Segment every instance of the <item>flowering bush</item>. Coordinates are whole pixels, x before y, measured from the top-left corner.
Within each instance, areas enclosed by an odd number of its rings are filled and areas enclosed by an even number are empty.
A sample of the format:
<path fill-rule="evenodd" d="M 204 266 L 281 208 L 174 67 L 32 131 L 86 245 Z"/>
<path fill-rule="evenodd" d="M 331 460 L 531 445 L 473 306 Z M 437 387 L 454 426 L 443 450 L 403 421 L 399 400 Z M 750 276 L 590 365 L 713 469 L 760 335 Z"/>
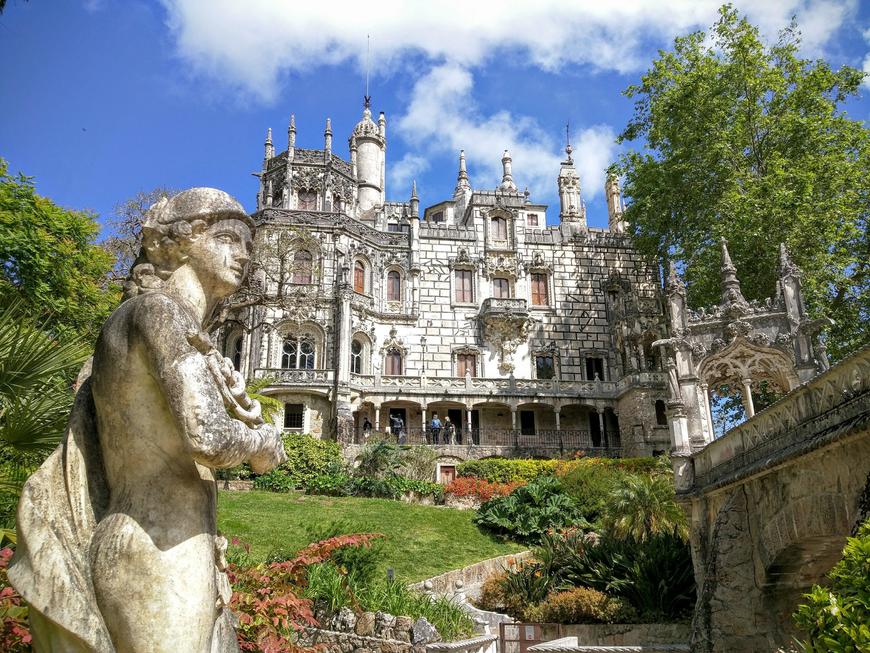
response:
<path fill-rule="evenodd" d="M 24 653 L 30 651 L 31 637 L 27 621 L 27 615 L 28 609 L 17 592 L 8 584 L 7 569 L 13 553 L 12 549 L 7 547 L 0 550 L 0 650 L 10 653 Z"/>
<path fill-rule="evenodd" d="M 312 602 L 300 596 L 307 583 L 307 570 L 310 566 L 324 562 L 343 547 L 369 546 L 372 540 L 384 536 L 370 533 L 337 536 L 311 545 L 300 551 L 295 558 L 282 562 L 245 567 L 230 563 L 227 568 L 227 574 L 234 589 L 230 608 L 240 617 L 237 632 L 240 649 L 244 651 L 268 653 L 302 653 L 308 650 L 294 644 L 298 632 L 307 626 L 317 625 L 312 609 Z"/>
<path fill-rule="evenodd" d="M 488 501 L 494 497 L 507 495 L 517 488 L 526 485 L 525 481 L 515 481 L 507 483 L 492 482 L 482 478 L 472 477 L 457 477 L 443 489 L 445 494 L 461 498 L 470 497 L 475 499 L 481 503 Z"/>

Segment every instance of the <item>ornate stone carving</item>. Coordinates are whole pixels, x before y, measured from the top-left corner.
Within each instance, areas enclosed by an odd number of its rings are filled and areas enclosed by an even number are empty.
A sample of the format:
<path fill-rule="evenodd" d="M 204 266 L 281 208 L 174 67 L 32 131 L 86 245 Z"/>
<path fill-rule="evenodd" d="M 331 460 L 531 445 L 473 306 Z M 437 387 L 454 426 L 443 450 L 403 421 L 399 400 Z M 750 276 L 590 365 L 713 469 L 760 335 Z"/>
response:
<path fill-rule="evenodd" d="M 8 577 L 29 604 L 35 644 L 42 651 L 141 652 L 174 649 L 188 651 L 238 651 L 228 606 L 231 590 L 224 571 L 226 540 L 216 534 L 214 468 L 232 467 L 247 460 L 257 472 L 265 472 L 286 459 L 278 432 L 259 417 L 258 405 L 245 394 L 245 381 L 215 349 L 201 329 L 218 302 L 238 289 L 246 272 L 252 224 L 241 205 L 220 190 L 190 189 L 152 207 L 143 226 L 143 253 L 126 286 L 127 299 L 105 323 L 94 354 L 91 375 L 80 385 L 65 441 L 29 479 L 22 494 L 18 526 L 19 543 Z"/>

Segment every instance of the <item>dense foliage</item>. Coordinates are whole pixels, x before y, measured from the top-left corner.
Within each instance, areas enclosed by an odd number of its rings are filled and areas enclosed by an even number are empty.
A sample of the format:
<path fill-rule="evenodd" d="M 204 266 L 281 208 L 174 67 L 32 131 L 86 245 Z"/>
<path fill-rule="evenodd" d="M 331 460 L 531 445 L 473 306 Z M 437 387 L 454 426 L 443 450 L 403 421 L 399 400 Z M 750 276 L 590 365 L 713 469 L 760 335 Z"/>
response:
<path fill-rule="evenodd" d="M 524 617 L 529 621 L 544 623 L 576 624 L 595 623 L 629 623 L 635 620 L 636 614 L 632 608 L 619 598 L 613 598 L 600 591 L 585 587 L 576 587 L 571 589 L 550 593 L 545 600 L 527 610 Z"/>
<path fill-rule="evenodd" d="M 473 477 L 496 483 L 527 482 L 534 480 L 541 476 L 549 476 L 556 475 L 563 479 L 577 468 L 593 468 L 602 470 L 602 474 L 608 474 L 611 469 L 615 475 L 622 471 L 629 473 L 653 473 L 661 468 L 661 460 L 651 457 L 619 458 L 579 457 L 572 460 L 557 460 L 488 458 L 463 462 L 457 468 L 457 476 L 462 477 Z"/>
<path fill-rule="evenodd" d="M 81 338 L 71 336 L 60 339 L 52 336 L 28 314 L 26 301 L 0 293 L 0 532 L 11 533 L 20 489 L 29 472 L 39 465 L 63 437 L 73 401 L 72 380 L 89 353 Z"/>
<path fill-rule="evenodd" d="M 870 518 L 860 526 L 855 537 L 849 538 L 843 552 L 843 557 L 828 575 L 831 582 L 830 587 L 814 586 L 806 596 L 807 603 L 800 606 L 794 616 L 796 623 L 810 638 L 803 643 L 804 650 L 813 653 L 870 650 Z"/>
<path fill-rule="evenodd" d="M 548 476 L 543 476 L 528 484 L 520 487 L 507 496 L 494 498 L 481 506 L 474 521 L 483 528 L 524 541 L 536 542 L 550 530 L 578 526 L 589 527 L 574 499 L 566 494 L 559 479 Z"/>
<path fill-rule="evenodd" d="M 289 433 L 284 435 L 284 446 L 288 460 L 277 468 L 255 479 L 255 487 L 276 491 L 288 491 L 294 488 L 303 486 L 319 475 L 342 469 L 344 464 L 340 445 L 334 441 L 323 440 L 304 434 Z"/>
<path fill-rule="evenodd" d="M 640 250 L 664 263 L 670 259 L 686 272 L 690 306 L 708 306 L 720 300 L 718 238 L 728 237 L 730 254 L 741 276 L 745 298 L 762 300 L 775 294 L 779 243 L 786 243 L 796 264 L 801 267 L 808 308 L 813 316 L 827 315 L 836 322 L 830 332 L 830 351 L 837 359 L 867 340 L 870 333 L 870 245 L 867 234 L 870 199 L 866 182 L 870 174 L 870 133 L 860 120 L 850 120 L 842 109 L 845 101 L 858 93 L 865 73 L 847 66 L 834 71 L 825 61 L 799 59 L 800 35 L 793 23 L 775 44 L 766 46 L 757 30 L 728 5 L 711 31 L 677 38 L 671 51 L 663 51 L 639 82 L 624 93 L 635 100 L 635 114 L 620 137 L 621 142 L 643 140 L 643 150 L 625 153 L 618 168 L 625 175 L 626 215 Z"/>
<path fill-rule="evenodd" d="M 506 496 L 526 483 L 522 481 L 504 483 L 492 482 L 476 477 L 457 477 L 443 488 L 445 495 L 461 498 L 469 498 L 480 503 L 484 503 L 495 497 Z"/>
<path fill-rule="evenodd" d="M 230 562 L 227 572 L 233 587 L 231 609 L 240 617 L 237 633 L 241 650 L 266 653 L 301 653 L 306 650 L 295 645 L 298 631 L 307 626 L 317 625 L 310 600 L 302 596 L 308 583 L 308 569 L 329 559 L 336 551 L 348 546 L 368 546 L 371 541 L 382 536 L 376 534 L 355 534 L 335 537 L 306 547 L 290 560 L 265 564 L 245 566 Z"/>
<path fill-rule="evenodd" d="M 87 340 L 93 340 L 107 317 L 120 300 L 120 289 L 109 282 L 108 277 L 114 262 L 113 257 L 94 243 L 100 228 L 90 213 L 64 209 L 36 193 L 32 178 L 23 175 L 13 176 L 9 174 L 7 161 L 0 159 L 0 292 L 20 298 L 27 314 L 33 316 L 51 332 L 82 336 Z"/>

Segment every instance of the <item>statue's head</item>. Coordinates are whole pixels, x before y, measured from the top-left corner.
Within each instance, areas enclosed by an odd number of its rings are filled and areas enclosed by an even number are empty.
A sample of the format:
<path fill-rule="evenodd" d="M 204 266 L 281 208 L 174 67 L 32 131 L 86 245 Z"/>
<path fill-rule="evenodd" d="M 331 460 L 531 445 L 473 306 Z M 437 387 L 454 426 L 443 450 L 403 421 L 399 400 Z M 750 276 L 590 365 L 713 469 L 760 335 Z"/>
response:
<path fill-rule="evenodd" d="M 220 297 L 225 297 L 239 288 L 247 270 L 254 229 L 254 223 L 239 203 L 225 192 L 211 188 L 191 188 L 169 198 L 164 197 L 150 208 L 142 228 L 142 246 L 136 262 L 125 285 L 125 297 L 131 297 L 140 293 L 161 288 L 174 272 L 186 264 L 191 268 L 203 284 Z"/>

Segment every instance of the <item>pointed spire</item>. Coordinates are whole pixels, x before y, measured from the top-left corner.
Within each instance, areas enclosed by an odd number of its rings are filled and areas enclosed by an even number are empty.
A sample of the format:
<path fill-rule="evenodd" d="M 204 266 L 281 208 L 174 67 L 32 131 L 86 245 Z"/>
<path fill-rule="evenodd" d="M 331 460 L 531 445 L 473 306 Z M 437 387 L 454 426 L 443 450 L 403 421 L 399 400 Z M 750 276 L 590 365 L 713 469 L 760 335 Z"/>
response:
<path fill-rule="evenodd" d="M 272 132 L 271 128 L 268 128 L 266 138 L 264 145 L 264 155 L 267 160 L 273 157 L 274 155 L 272 139 Z"/>
<path fill-rule="evenodd" d="M 294 114 L 291 114 L 289 123 L 288 128 L 288 146 L 291 147 L 295 146 L 296 133 L 295 116 Z"/>
<path fill-rule="evenodd" d="M 666 286 L 668 294 L 672 294 L 677 293 L 685 295 L 685 284 L 677 271 L 676 265 L 672 259 L 668 264 L 668 268 L 669 272 Z"/>
<path fill-rule="evenodd" d="M 508 150 L 506 149 L 502 158 L 503 170 L 503 179 L 499 189 L 506 191 L 518 191 L 512 176 L 512 159 Z"/>
<path fill-rule="evenodd" d="M 723 236 L 720 240 L 721 254 L 721 265 L 720 270 L 722 294 L 722 305 L 737 304 L 745 304 L 746 301 L 742 294 L 739 280 L 736 275 L 736 269 L 728 252 L 726 239 Z"/>
<path fill-rule="evenodd" d="M 419 217 L 419 199 L 417 193 L 416 180 L 413 180 L 410 201 L 410 215 L 413 217 Z"/>
<path fill-rule="evenodd" d="M 464 150 L 460 150 L 459 161 L 459 168 L 456 186 L 454 191 L 454 195 L 462 194 L 471 189 L 467 172 L 465 154 Z"/>
<path fill-rule="evenodd" d="M 328 116 L 326 122 L 325 130 L 324 134 L 332 136 L 331 120 Z"/>
<path fill-rule="evenodd" d="M 570 143 L 570 124 L 566 122 L 566 146 L 565 150 L 567 157 L 566 163 L 573 163 L 572 155 L 573 149 Z"/>

